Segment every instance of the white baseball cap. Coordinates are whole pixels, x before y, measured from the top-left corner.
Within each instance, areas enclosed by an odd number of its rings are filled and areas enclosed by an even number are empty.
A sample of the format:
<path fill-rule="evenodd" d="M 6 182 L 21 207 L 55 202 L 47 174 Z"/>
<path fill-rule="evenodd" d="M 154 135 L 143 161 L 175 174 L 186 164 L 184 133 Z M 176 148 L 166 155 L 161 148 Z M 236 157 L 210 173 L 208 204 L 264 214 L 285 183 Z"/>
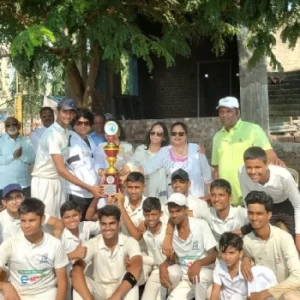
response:
<path fill-rule="evenodd" d="M 239 109 L 239 103 L 237 99 L 237 98 L 229 96 L 226 97 L 221 99 L 220 98 L 218 106 L 215 108 L 218 109 L 220 107 L 235 108 Z"/>
<path fill-rule="evenodd" d="M 180 206 L 188 206 L 188 201 L 186 196 L 180 193 L 173 193 L 168 199 L 166 203 L 166 204 L 170 203 L 174 203 Z"/>

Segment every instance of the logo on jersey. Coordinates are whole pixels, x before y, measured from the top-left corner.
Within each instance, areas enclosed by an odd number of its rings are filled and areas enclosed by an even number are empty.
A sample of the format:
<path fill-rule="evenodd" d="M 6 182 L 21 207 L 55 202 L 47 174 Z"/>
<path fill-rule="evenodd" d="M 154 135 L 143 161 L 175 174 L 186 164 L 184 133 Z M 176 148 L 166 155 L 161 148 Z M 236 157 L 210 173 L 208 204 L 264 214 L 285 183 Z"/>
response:
<path fill-rule="evenodd" d="M 198 241 L 194 241 L 192 246 L 192 250 L 199 250 Z"/>

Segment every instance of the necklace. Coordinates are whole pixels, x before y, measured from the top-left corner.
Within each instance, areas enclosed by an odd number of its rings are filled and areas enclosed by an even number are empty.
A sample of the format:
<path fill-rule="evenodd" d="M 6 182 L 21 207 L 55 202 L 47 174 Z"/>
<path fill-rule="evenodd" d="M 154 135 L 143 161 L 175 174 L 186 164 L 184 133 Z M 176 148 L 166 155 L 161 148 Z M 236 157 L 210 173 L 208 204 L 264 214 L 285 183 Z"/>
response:
<path fill-rule="evenodd" d="M 183 150 L 184 151 L 178 152 L 176 151 L 173 145 L 172 148 L 172 149 L 174 153 L 177 157 L 180 156 L 178 157 L 183 156 L 185 155 L 183 154 L 185 154 L 187 149 L 187 145 L 186 144 Z"/>

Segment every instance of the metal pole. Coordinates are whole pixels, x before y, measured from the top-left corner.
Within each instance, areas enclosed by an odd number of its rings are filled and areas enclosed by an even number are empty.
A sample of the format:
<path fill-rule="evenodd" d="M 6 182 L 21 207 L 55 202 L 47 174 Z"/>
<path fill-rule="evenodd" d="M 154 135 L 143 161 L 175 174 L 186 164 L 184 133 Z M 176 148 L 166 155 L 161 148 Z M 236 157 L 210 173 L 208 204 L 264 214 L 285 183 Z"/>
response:
<path fill-rule="evenodd" d="M 200 116 L 200 64 L 201 63 L 197 62 L 197 118 L 201 117 Z"/>

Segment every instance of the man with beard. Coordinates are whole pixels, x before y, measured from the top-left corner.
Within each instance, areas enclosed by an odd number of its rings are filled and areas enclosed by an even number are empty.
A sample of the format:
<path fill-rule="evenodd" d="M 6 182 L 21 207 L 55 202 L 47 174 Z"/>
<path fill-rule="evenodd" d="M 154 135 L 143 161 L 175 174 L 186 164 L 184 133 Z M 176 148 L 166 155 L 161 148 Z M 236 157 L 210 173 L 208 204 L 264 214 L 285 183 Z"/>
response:
<path fill-rule="evenodd" d="M 42 127 L 35 129 L 32 133 L 31 137 L 31 141 L 35 151 L 37 151 L 39 141 L 42 136 L 42 135 L 46 129 L 47 128 L 51 126 L 54 122 L 54 113 L 51 107 L 43 107 L 40 111 L 40 118 L 43 125 Z"/>
<path fill-rule="evenodd" d="M 240 112 L 238 100 L 234 97 L 227 97 L 220 99 L 219 104 L 217 107 L 220 121 L 223 126 L 215 135 L 213 139 L 212 158 L 212 165 L 214 168 L 214 179 L 222 178 L 227 180 L 231 184 L 232 190 L 232 205 L 237 206 L 243 203 L 238 177 L 238 170 L 243 164 L 243 154 L 249 147 L 256 146 L 263 148 L 266 152 L 269 164 L 284 165 L 282 161 L 278 159 L 269 142 L 267 137 L 262 128 L 258 125 L 253 123 L 242 121 L 240 118 Z"/>
<path fill-rule="evenodd" d="M 9 184 L 19 184 L 22 188 L 24 192 L 25 197 L 30 197 L 30 173 L 29 169 L 30 165 L 34 162 L 35 157 L 33 148 L 29 140 L 24 136 L 19 133 L 20 128 L 20 124 L 17 119 L 13 117 L 9 117 L 5 122 L 5 129 L 6 133 L 1 136 L 0 141 L 0 169 L 1 183 L 0 181 L 1 198 L 2 200 L 2 192 L 3 188 Z"/>

